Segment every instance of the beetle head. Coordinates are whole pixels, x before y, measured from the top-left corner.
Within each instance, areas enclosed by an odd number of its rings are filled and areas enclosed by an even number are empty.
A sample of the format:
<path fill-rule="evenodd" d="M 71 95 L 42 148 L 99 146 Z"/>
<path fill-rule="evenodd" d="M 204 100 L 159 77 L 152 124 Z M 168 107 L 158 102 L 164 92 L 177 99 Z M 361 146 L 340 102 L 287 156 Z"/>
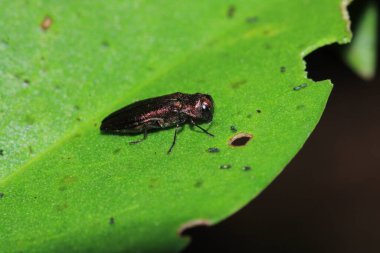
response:
<path fill-rule="evenodd" d="M 195 105 L 195 113 L 194 111 L 195 118 L 193 118 L 194 122 L 197 123 L 207 123 L 212 121 L 213 117 L 214 108 L 214 104 L 213 100 L 211 96 L 207 94 L 202 94 L 198 93 L 196 94 Z"/>

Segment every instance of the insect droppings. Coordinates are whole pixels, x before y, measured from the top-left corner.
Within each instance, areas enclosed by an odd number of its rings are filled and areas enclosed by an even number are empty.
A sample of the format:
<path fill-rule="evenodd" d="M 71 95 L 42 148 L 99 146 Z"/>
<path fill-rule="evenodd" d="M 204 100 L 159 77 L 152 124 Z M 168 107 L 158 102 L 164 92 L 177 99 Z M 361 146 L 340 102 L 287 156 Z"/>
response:
<path fill-rule="evenodd" d="M 3 156 L 4 154 L 4 150 L 2 149 L 0 149 L 0 156 Z"/>
<path fill-rule="evenodd" d="M 280 72 L 283 73 L 287 72 L 286 71 L 286 67 L 282 66 L 280 68 Z"/>
<path fill-rule="evenodd" d="M 103 120 L 100 127 L 101 132 L 107 134 L 116 134 L 120 135 L 129 134 L 144 134 L 143 138 L 139 140 L 130 142 L 130 144 L 136 144 L 146 139 L 149 131 L 175 127 L 174 136 L 173 141 L 167 153 L 171 152 L 176 142 L 177 135 L 181 126 L 187 123 L 200 129 L 209 136 L 214 137 L 214 135 L 210 133 L 198 124 L 211 122 L 213 118 L 214 104 L 212 97 L 210 95 L 198 93 L 194 94 L 186 94 L 178 92 L 172 94 L 141 100 L 126 106 L 112 113 Z"/>
<path fill-rule="evenodd" d="M 232 125 L 230 128 L 231 131 L 235 133 L 236 131 L 237 133 L 237 128 L 236 127 Z"/>
<path fill-rule="evenodd" d="M 305 83 L 302 84 L 293 88 L 294 91 L 297 91 L 307 87 L 307 84 Z"/>
<path fill-rule="evenodd" d="M 210 147 L 212 148 L 208 148 L 207 151 L 210 153 L 216 153 L 220 152 L 220 149 L 215 147 Z"/>
<path fill-rule="evenodd" d="M 242 169 L 243 171 L 247 171 L 251 170 L 251 167 L 249 166 L 243 166 Z"/>
<path fill-rule="evenodd" d="M 229 164 L 222 164 L 221 166 L 220 164 L 220 169 L 230 169 L 232 166 Z"/>
<path fill-rule="evenodd" d="M 245 146 L 253 137 L 253 135 L 252 134 L 244 133 L 239 133 L 235 135 L 229 140 L 229 145 L 234 146 L 232 147 L 236 147 Z"/>

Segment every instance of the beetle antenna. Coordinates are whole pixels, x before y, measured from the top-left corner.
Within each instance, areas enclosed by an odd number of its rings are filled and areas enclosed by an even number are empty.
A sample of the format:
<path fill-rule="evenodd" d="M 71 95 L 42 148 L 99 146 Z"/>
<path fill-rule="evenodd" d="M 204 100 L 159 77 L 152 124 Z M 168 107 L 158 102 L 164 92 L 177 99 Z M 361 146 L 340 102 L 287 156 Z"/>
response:
<path fill-rule="evenodd" d="M 200 129 L 205 133 L 212 137 L 213 137 L 215 136 L 207 131 L 207 130 L 196 124 L 193 125 L 197 127 Z"/>

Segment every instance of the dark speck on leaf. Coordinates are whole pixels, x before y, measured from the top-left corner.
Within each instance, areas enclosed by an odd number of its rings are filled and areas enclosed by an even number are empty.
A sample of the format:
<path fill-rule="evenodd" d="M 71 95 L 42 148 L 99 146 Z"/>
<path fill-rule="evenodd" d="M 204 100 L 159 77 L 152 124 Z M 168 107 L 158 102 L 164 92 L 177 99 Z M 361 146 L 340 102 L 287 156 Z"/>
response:
<path fill-rule="evenodd" d="M 200 188 L 203 184 L 203 181 L 201 180 L 197 180 L 194 185 L 196 188 Z"/>
<path fill-rule="evenodd" d="M 0 199 L 4 197 L 4 193 L 2 192 L 0 192 Z"/>
<path fill-rule="evenodd" d="M 232 6 L 229 6 L 227 13 L 227 17 L 229 18 L 233 18 L 236 10 L 235 6 L 231 5 Z"/>
<path fill-rule="evenodd" d="M 250 24 L 255 23 L 258 21 L 258 18 L 255 16 L 251 17 L 246 18 L 246 22 L 248 23 L 252 23 Z"/>
<path fill-rule="evenodd" d="M 78 105 L 74 105 L 74 109 L 77 110 L 81 109 L 80 108 Z"/>
<path fill-rule="evenodd" d="M 237 133 L 237 128 L 235 126 L 231 126 L 230 129 L 231 131 L 235 133 L 236 131 Z"/>
<path fill-rule="evenodd" d="M 101 45 L 103 46 L 101 47 L 108 48 L 110 46 L 109 42 L 105 40 L 103 41 L 102 41 Z"/>
<path fill-rule="evenodd" d="M 22 84 L 23 87 L 27 87 L 30 86 L 30 81 L 27 79 L 25 79 Z"/>
<path fill-rule="evenodd" d="M 28 148 L 29 154 L 33 154 L 34 152 L 33 147 L 29 145 Z"/>
<path fill-rule="evenodd" d="M 8 41 L 4 40 L 0 40 L 0 49 L 4 49 L 8 48 L 9 44 Z"/>
<path fill-rule="evenodd" d="M 116 222 L 115 221 L 114 217 L 110 217 L 109 222 L 110 225 L 112 225 Z"/>
<path fill-rule="evenodd" d="M 114 150 L 113 153 L 114 154 L 118 154 L 121 150 L 121 148 L 118 148 Z"/>
<path fill-rule="evenodd" d="M 255 111 L 258 113 L 261 113 L 261 110 L 259 109 Z"/>
<path fill-rule="evenodd" d="M 224 165 L 220 165 L 220 169 L 230 169 L 232 166 L 229 164 L 222 164 Z"/>
<path fill-rule="evenodd" d="M 2 149 L 0 149 L 0 156 L 3 156 L 4 154 L 4 150 Z"/>
<path fill-rule="evenodd" d="M 219 149 L 215 147 L 210 147 L 212 148 L 208 148 L 207 151 L 210 153 L 216 153 L 220 152 L 220 149 Z"/>
<path fill-rule="evenodd" d="M 59 191 L 64 191 L 68 188 L 65 186 L 61 186 L 57 189 L 59 189 Z"/>
<path fill-rule="evenodd" d="M 280 71 L 281 73 L 285 73 L 286 71 L 286 67 L 282 66 L 281 68 L 280 66 Z"/>
<path fill-rule="evenodd" d="M 247 115 L 247 118 L 251 118 L 252 116 L 251 112 L 250 114 Z"/>

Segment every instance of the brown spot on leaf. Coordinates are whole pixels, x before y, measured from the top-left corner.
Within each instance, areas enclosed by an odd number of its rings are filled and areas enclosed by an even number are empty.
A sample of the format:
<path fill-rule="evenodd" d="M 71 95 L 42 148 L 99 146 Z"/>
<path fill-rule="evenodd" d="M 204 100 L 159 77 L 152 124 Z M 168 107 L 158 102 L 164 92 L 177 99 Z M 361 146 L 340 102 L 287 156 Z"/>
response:
<path fill-rule="evenodd" d="M 151 188 L 155 188 L 159 186 L 159 180 L 156 178 L 152 178 L 151 180 L 150 178 L 149 187 Z"/>
<path fill-rule="evenodd" d="M 110 46 L 109 42 L 105 40 L 103 40 L 101 44 L 103 48 L 109 48 Z"/>
<path fill-rule="evenodd" d="M 235 14 L 236 9 L 234 5 L 230 5 L 227 11 L 227 17 L 229 18 L 233 18 Z"/>
<path fill-rule="evenodd" d="M 45 16 L 43 20 L 40 25 L 40 26 L 43 31 L 47 31 L 51 26 L 53 22 L 52 18 L 49 16 Z"/>
<path fill-rule="evenodd" d="M 66 185 L 70 185 L 76 182 L 77 180 L 77 178 L 76 177 L 67 175 L 68 176 L 64 176 L 61 181 L 61 183 Z"/>
<path fill-rule="evenodd" d="M 236 89 L 241 88 L 239 87 L 247 82 L 247 80 L 239 80 L 241 81 L 234 82 L 230 84 L 230 85 L 232 89 Z"/>
<path fill-rule="evenodd" d="M 61 212 L 68 208 L 68 204 L 66 203 L 61 203 L 63 204 L 59 204 L 56 206 L 56 210 L 59 212 Z"/>

